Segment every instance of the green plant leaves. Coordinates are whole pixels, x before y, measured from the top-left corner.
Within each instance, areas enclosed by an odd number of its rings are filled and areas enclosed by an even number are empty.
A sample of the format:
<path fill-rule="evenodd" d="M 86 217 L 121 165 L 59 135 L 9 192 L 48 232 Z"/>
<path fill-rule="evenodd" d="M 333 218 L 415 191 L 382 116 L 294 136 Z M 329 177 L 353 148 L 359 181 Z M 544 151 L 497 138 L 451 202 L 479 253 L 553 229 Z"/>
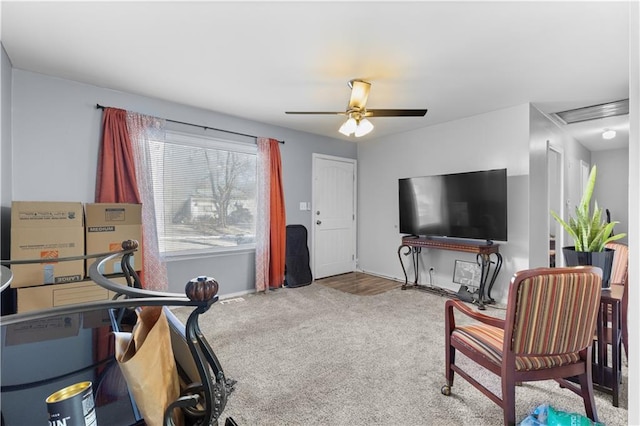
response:
<path fill-rule="evenodd" d="M 594 210 L 592 215 L 590 212 L 590 204 L 594 189 L 597 171 L 595 164 L 591 170 L 587 184 L 580 203 L 576 208 L 575 217 L 570 217 L 568 223 L 559 217 L 554 211 L 550 212 L 556 221 L 561 224 L 574 241 L 574 247 L 576 251 L 593 252 L 599 252 L 604 250 L 607 243 L 612 241 L 619 240 L 627 235 L 624 233 L 612 235 L 614 226 L 620 222 L 615 221 L 608 223 L 602 219 L 602 209 L 597 206 L 597 200 L 594 204 Z"/>

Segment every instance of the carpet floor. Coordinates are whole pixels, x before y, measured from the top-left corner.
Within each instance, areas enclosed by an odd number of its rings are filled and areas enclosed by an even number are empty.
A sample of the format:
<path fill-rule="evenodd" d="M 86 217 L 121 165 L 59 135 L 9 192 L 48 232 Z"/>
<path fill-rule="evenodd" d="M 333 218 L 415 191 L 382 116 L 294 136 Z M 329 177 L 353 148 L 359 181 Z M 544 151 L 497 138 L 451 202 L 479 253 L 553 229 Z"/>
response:
<path fill-rule="evenodd" d="M 200 318 L 200 326 L 223 366 L 226 376 L 237 381 L 235 390 L 230 396 L 222 418 L 231 417 L 241 425 L 502 425 L 502 410 L 463 379 L 457 376 L 450 396 L 441 395 L 440 389 L 444 383 L 444 298 L 430 293 L 396 288 L 381 294 L 367 296 L 355 295 L 314 283 L 304 287 L 271 291 L 266 294 L 253 294 L 217 303 Z M 540 404 L 549 403 L 556 409 L 584 414 L 582 399 L 552 381 L 524 383 L 516 389 L 516 420 L 521 420 Z M 623 380 L 619 408 L 613 407 L 610 395 L 596 391 L 596 404 L 600 420 L 607 425 L 627 425 L 627 381 L 626 360 L 623 360 Z M 496 392 L 500 389 L 499 378 L 488 372 L 475 369 L 484 385 Z M 180 308 L 172 311 L 185 322 L 190 309 Z M 505 312 L 490 308 L 484 313 L 500 316 Z"/>

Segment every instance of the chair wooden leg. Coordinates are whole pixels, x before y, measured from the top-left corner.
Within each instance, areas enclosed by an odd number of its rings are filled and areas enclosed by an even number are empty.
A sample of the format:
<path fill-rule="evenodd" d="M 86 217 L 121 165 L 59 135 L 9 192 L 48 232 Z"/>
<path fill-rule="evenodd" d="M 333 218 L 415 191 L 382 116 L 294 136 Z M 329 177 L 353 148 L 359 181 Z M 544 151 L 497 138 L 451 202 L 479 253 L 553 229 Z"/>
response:
<path fill-rule="evenodd" d="M 451 388 L 453 384 L 454 372 L 452 368 L 451 369 L 452 364 L 455 364 L 455 348 L 451 346 L 449 341 L 447 338 L 445 353 L 445 372 L 446 384 L 441 387 L 441 393 L 446 396 L 451 396 Z"/>
<path fill-rule="evenodd" d="M 628 282 L 625 282 L 625 286 L 622 299 L 621 308 L 621 318 L 622 336 L 622 340 L 626 356 L 628 361 L 629 356 L 628 351 L 628 327 L 627 323 L 628 307 Z"/>
<path fill-rule="evenodd" d="M 504 425 L 507 426 L 515 425 L 516 420 L 515 405 L 515 379 L 509 375 L 502 378 L 502 405 L 504 416 Z"/>
<path fill-rule="evenodd" d="M 449 387 L 453 386 L 454 376 L 454 371 L 451 367 L 452 364 L 455 364 L 455 358 L 456 352 L 455 348 L 448 344 L 446 347 L 446 355 L 445 364 L 446 369 L 445 374 L 446 382 Z"/>
<path fill-rule="evenodd" d="M 595 422 L 598 422 L 597 410 L 596 408 L 593 387 L 591 368 L 587 368 L 585 373 L 578 376 L 580 384 L 581 390 L 581 396 L 584 402 L 585 412 L 588 418 Z"/>

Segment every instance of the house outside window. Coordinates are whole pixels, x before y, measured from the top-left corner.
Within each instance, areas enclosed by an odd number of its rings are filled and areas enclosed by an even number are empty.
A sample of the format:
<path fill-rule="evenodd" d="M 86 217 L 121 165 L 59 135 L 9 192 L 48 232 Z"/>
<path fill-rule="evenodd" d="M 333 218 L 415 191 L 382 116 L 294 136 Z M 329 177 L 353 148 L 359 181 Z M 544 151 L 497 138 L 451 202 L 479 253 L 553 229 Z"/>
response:
<path fill-rule="evenodd" d="M 196 254 L 255 248 L 256 190 L 256 163 L 257 149 L 255 144 L 242 143 L 168 131 L 164 141 L 150 141 L 150 147 L 154 197 L 160 253 L 167 256 Z"/>

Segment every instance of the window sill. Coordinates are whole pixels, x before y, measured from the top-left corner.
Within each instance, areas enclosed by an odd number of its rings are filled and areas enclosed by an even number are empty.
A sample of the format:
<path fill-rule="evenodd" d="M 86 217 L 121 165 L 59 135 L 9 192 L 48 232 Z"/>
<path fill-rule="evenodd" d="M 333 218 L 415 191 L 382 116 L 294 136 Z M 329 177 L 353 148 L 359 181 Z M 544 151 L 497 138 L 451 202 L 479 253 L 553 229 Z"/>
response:
<path fill-rule="evenodd" d="M 231 256 L 255 253 L 255 245 L 249 245 L 251 246 L 246 246 L 234 248 L 227 248 L 223 250 L 214 251 L 208 250 L 199 251 L 195 250 L 186 252 L 167 254 L 160 255 L 165 262 L 171 262 L 218 257 Z"/>

